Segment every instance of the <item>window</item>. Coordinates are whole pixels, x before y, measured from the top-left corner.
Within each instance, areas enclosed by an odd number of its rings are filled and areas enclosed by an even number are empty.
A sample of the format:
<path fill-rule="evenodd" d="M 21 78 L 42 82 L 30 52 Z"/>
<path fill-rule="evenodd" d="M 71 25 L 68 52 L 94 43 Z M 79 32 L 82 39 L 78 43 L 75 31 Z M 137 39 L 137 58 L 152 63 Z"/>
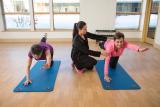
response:
<path fill-rule="evenodd" d="M 74 23 L 79 21 L 79 9 L 80 5 L 79 0 L 53 0 L 53 4 L 54 18 L 54 25 L 55 29 L 72 29 L 74 24 Z"/>
<path fill-rule="evenodd" d="M 35 26 L 35 29 L 53 29 L 51 28 L 60 29 L 72 29 L 74 24 L 74 23 L 79 21 L 79 11 L 80 5 L 79 0 L 3 0 L 3 4 L 4 10 L 5 19 L 6 29 L 31 29 L 32 22 Z M 35 19 L 30 18 L 32 17 Z M 33 17 L 32 14 L 31 13 L 33 13 Z M 54 5 L 49 5 L 52 4 Z M 32 4 L 33 2 L 33 6 Z"/>
<path fill-rule="evenodd" d="M 141 14 L 141 10 L 142 0 L 117 0 L 116 16 L 116 21 L 115 28 L 118 29 L 138 29 L 139 27 L 140 20 Z"/>
<path fill-rule="evenodd" d="M 160 2 L 160 0 L 152 0 L 152 2 L 150 14 L 151 14 L 150 19 L 149 27 L 154 28 L 156 28 L 157 23 L 158 19 L 158 10 Z"/>
<path fill-rule="evenodd" d="M 147 37 L 151 39 L 154 39 L 155 35 L 156 28 L 158 20 L 158 12 L 160 1 L 160 0 L 152 0 L 151 3 L 150 16 L 148 30 Z"/>
<path fill-rule="evenodd" d="M 34 21 L 35 25 L 35 28 L 38 29 L 49 29 L 50 27 L 50 21 L 49 6 L 49 0 L 33 0 L 34 8 L 34 19 L 35 23 Z"/>
<path fill-rule="evenodd" d="M 3 0 L 4 13 L 5 17 L 6 29 L 30 29 L 30 24 L 31 26 L 30 22 L 29 7 L 29 5 L 28 0 Z"/>

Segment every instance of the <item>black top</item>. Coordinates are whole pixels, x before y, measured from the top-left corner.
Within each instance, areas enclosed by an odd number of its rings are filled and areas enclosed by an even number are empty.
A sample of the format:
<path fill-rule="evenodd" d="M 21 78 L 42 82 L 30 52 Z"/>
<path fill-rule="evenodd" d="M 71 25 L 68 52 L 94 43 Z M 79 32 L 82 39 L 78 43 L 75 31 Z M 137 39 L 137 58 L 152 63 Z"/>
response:
<path fill-rule="evenodd" d="M 88 32 L 87 32 L 85 36 L 85 37 L 96 40 L 101 41 L 106 41 L 107 39 L 106 35 L 99 35 Z"/>
<path fill-rule="evenodd" d="M 105 41 L 107 38 L 101 35 L 102 36 L 94 34 L 87 32 L 85 36 L 84 34 L 84 39 L 80 36 L 79 35 L 75 35 L 72 42 L 73 42 L 72 46 L 72 50 L 71 55 L 72 59 L 77 58 L 83 55 L 89 55 L 99 57 L 101 53 L 102 52 L 90 50 L 89 47 L 88 42 L 88 38 L 90 38 L 96 40 L 100 40 Z"/>

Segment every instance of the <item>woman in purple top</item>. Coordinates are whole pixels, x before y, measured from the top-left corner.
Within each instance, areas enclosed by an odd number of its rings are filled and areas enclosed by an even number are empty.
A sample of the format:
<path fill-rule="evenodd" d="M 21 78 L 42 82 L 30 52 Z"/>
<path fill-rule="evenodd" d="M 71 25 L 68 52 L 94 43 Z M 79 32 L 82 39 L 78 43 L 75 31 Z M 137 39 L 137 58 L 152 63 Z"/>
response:
<path fill-rule="evenodd" d="M 46 62 L 43 66 L 42 68 L 47 69 L 48 69 L 52 66 L 53 62 L 53 52 L 54 54 L 53 47 L 51 45 L 46 43 L 47 38 L 46 35 L 45 33 L 45 35 L 41 40 L 39 44 L 36 44 L 32 45 L 32 46 L 28 54 L 28 63 L 26 73 L 26 82 L 25 80 L 24 85 L 27 85 L 33 82 L 30 80 L 30 69 L 32 62 L 33 57 L 35 60 L 46 60 Z"/>

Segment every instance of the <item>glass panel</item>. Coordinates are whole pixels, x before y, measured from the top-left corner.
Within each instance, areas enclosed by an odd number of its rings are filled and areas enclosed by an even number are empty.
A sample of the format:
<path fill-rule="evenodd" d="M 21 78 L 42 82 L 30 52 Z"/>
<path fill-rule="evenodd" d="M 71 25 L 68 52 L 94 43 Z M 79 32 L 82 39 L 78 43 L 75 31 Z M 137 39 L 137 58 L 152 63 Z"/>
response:
<path fill-rule="evenodd" d="M 50 27 L 50 15 L 48 14 L 43 14 L 39 15 L 35 15 L 35 27 L 39 29 L 49 29 Z"/>
<path fill-rule="evenodd" d="M 6 23 L 7 30 L 8 29 L 29 29 L 31 24 L 30 23 L 30 16 L 28 15 L 22 15 L 18 14 L 20 15 L 5 15 Z"/>
<path fill-rule="evenodd" d="M 151 8 L 150 13 L 150 17 L 149 26 L 148 30 L 147 37 L 151 39 L 154 39 L 155 35 L 156 25 L 157 27 L 158 15 L 158 11 L 160 0 L 152 0 Z"/>
<path fill-rule="evenodd" d="M 39 13 L 44 12 L 49 12 L 49 0 L 33 0 L 34 8 L 34 12 L 41 12 Z"/>
<path fill-rule="evenodd" d="M 50 27 L 50 22 L 49 7 L 49 0 L 33 0 L 34 7 L 34 11 L 35 15 L 34 13 L 35 24 L 35 28 L 38 29 L 49 29 Z"/>
<path fill-rule="evenodd" d="M 116 7 L 118 13 L 119 12 L 141 12 L 141 5 L 142 1 L 141 0 L 137 1 L 132 0 L 134 1 L 130 0 L 130 3 L 129 1 L 127 2 L 124 0 L 120 2 L 117 2 L 117 9 Z"/>
<path fill-rule="evenodd" d="M 54 16 L 54 22 L 55 20 L 54 24 L 56 29 L 73 29 L 74 23 L 75 23 L 79 21 L 79 14 L 57 14 L 55 15 Z"/>
<path fill-rule="evenodd" d="M 138 29 L 139 25 L 140 15 L 117 15 L 116 17 L 116 21 L 115 26 L 117 29 Z"/>
<path fill-rule="evenodd" d="M 54 27 L 57 29 L 72 29 L 74 24 L 75 23 L 79 21 L 79 12 L 80 4 L 79 0 L 53 0 L 53 9 L 54 13 L 57 13 L 55 14 L 54 15 Z M 70 14 L 72 13 L 77 13 L 75 14 Z M 57 14 L 58 13 L 60 14 Z"/>
<path fill-rule="evenodd" d="M 54 7 L 53 5 L 54 9 L 54 12 L 58 13 L 63 12 L 79 12 L 80 5 L 79 0 L 53 0 L 54 4 L 53 2 Z"/>
<path fill-rule="evenodd" d="M 116 21 L 115 28 L 120 29 L 138 29 L 139 27 L 139 23 L 140 19 L 141 11 L 142 0 L 117 0 L 117 6 L 116 11 L 117 13 L 116 17 Z"/>
<path fill-rule="evenodd" d="M 7 12 L 15 12 L 13 13 L 18 12 L 29 13 L 29 0 L 3 0 L 4 10 L 5 14 Z"/>

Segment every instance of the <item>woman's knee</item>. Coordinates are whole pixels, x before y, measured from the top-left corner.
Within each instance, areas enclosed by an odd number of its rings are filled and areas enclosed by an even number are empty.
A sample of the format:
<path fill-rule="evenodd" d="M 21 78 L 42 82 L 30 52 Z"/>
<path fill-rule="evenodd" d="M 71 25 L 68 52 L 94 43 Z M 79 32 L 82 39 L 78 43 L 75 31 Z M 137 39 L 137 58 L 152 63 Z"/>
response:
<path fill-rule="evenodd" d="M 115 69 L 119 59 L 119 57 L 111 57 L 110 62 L 109 64 L 111 68 Z"/>
<path fill-rule="evenodd" d="M 97 60 L 93 58 L 91 58 L 88 62 L 86 66 L 86 68 L 90 70 L 93 69 L 94 65 L 95 66 L 97 62 Z"/>
<path fill-rule="evenodd" d="M 97 60 L 93 58 L 92 57 L 91 63 L 92 65 L 96 65 L 97 64 Z"/>
<path fill-rule="evenodd" d="M 91 70 L 92 70 L 94 66 L 92 65 L 87 67 L 86 68 L 86 69 Z"/>

